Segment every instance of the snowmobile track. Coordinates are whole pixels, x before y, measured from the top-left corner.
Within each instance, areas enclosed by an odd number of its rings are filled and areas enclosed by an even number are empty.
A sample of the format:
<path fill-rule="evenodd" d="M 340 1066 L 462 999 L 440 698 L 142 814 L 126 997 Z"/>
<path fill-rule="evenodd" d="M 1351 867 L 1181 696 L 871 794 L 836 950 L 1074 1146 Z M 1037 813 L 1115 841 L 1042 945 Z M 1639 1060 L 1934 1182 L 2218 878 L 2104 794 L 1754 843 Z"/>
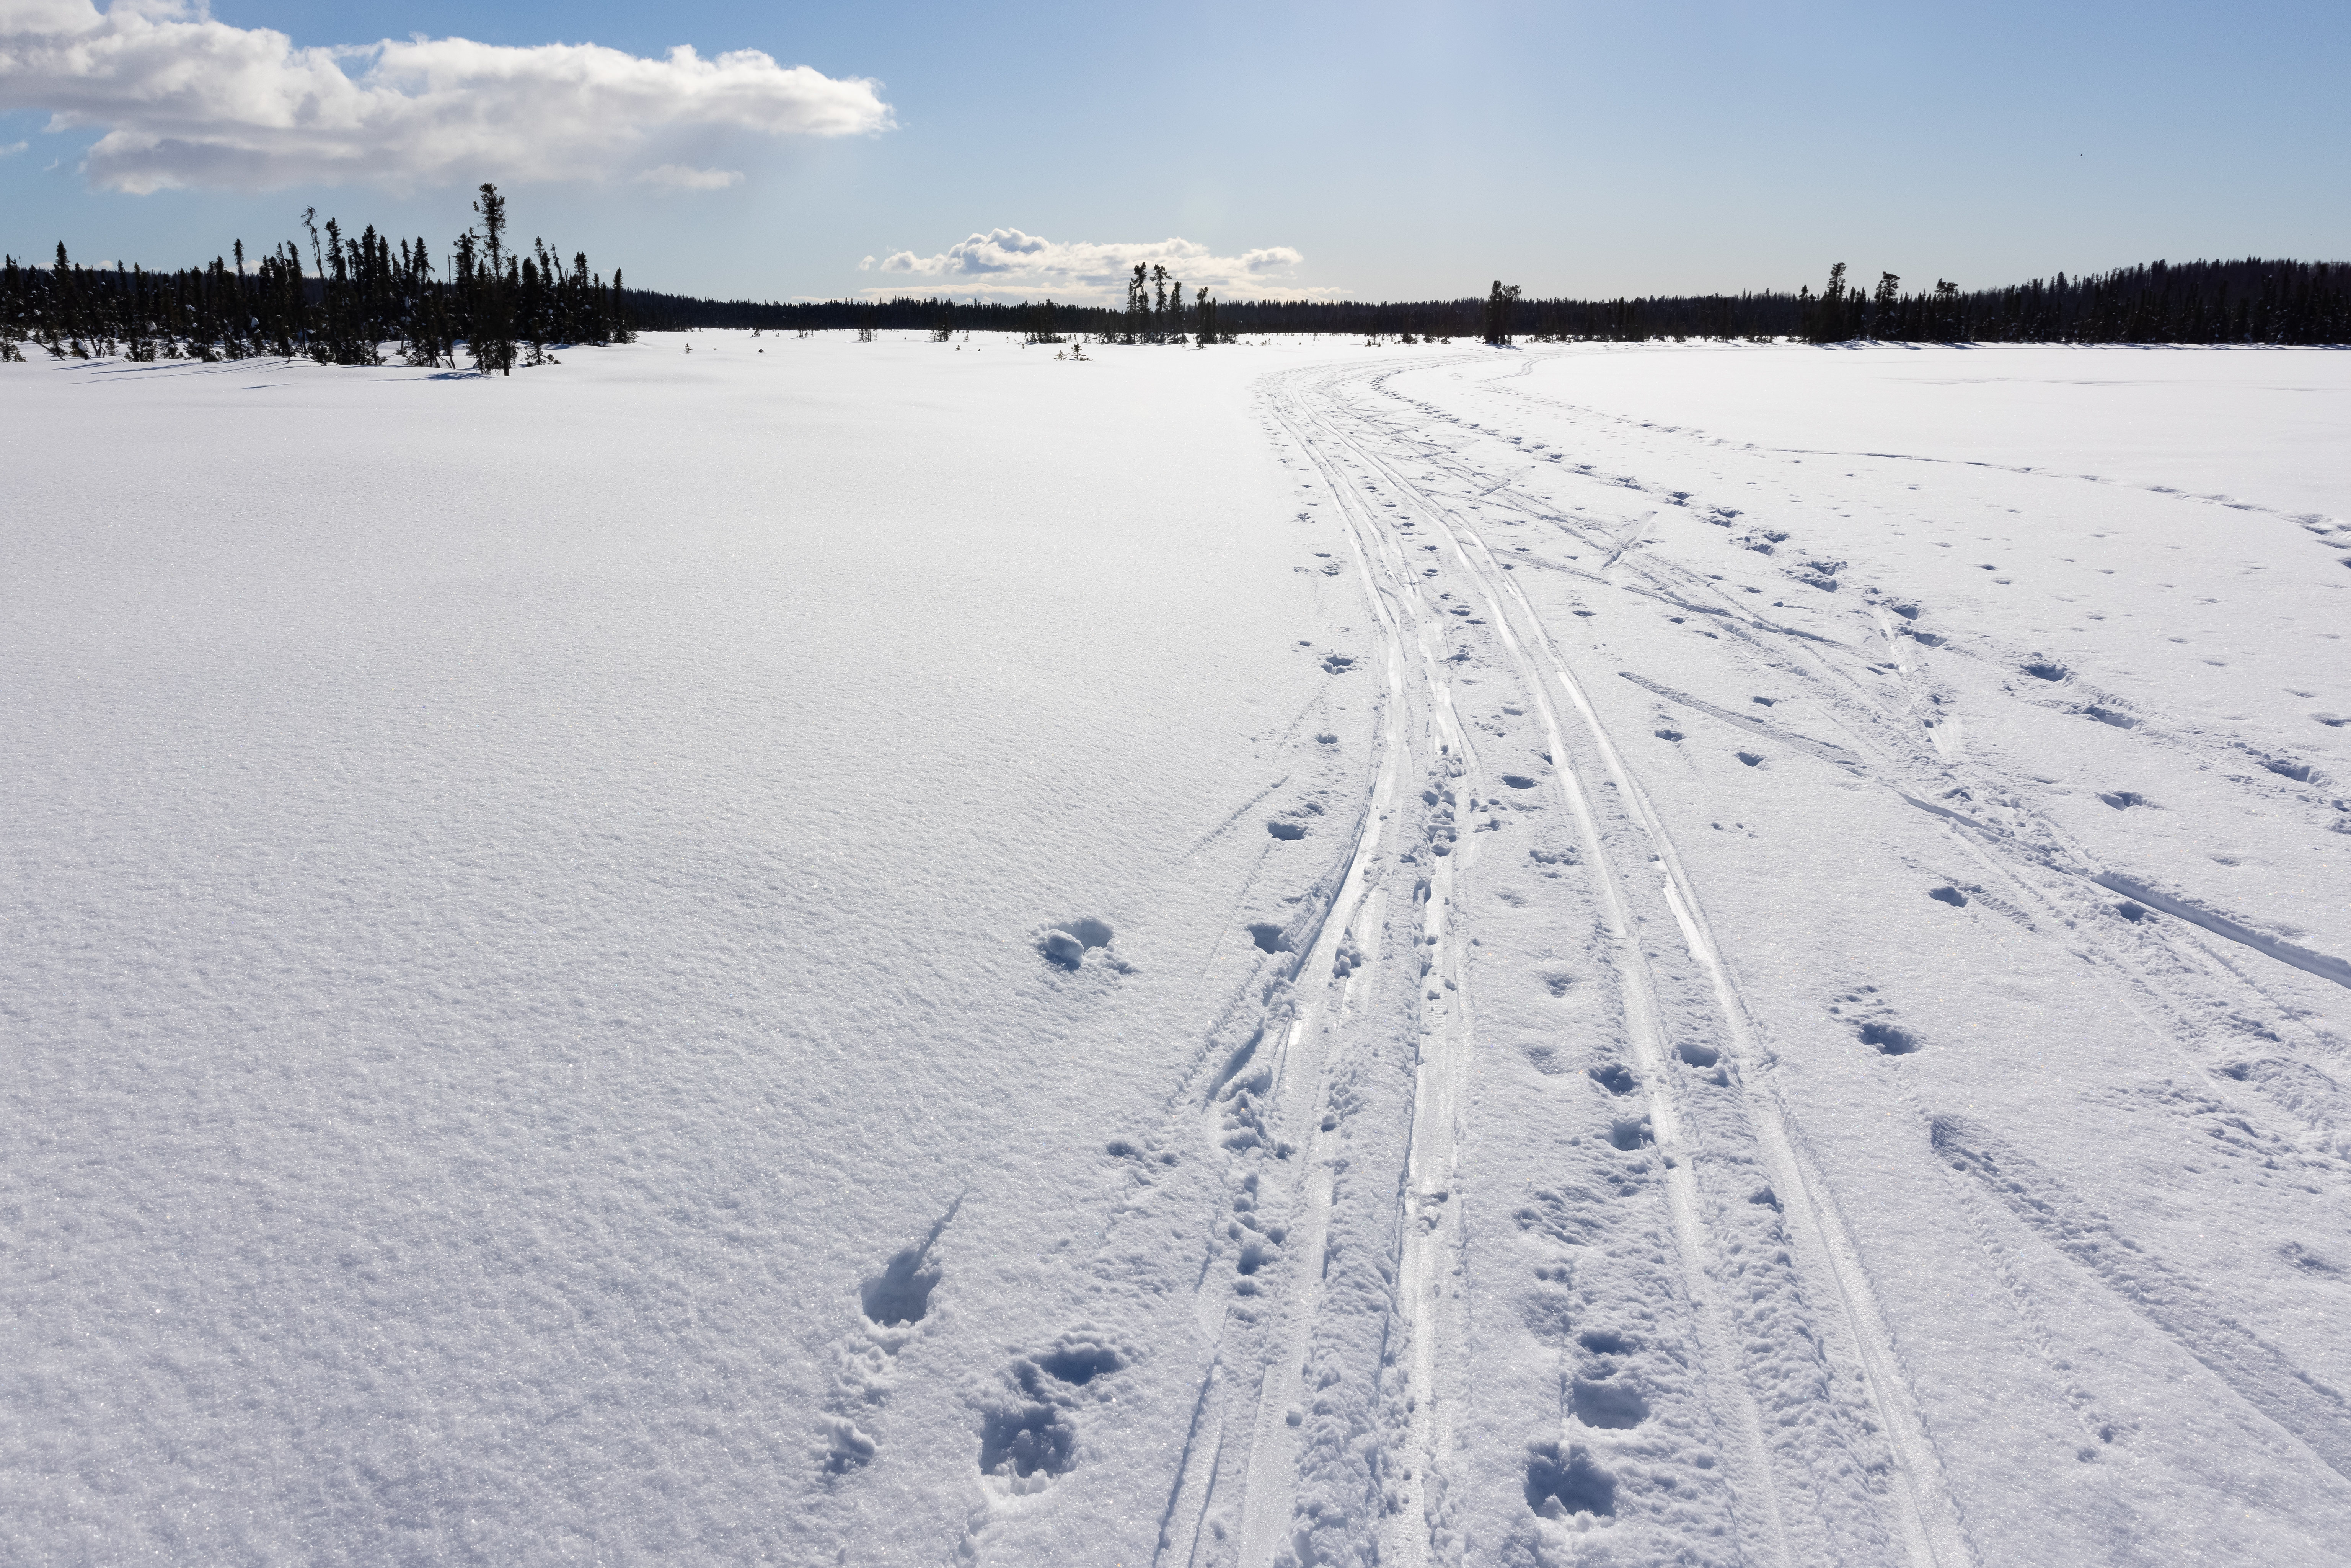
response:
<path fill-rule="evenodd" d="M 1734 1389 L 1735 1425 L 1743 1434 L 1743 1499 L 1759 1546 L 1782 1563 L 1799 1561 L 1782 1510 L 1754 1399 L 1736 1363 L 1734 1333 L 1707 1281 L 1709 1246 L 1693 1185 L 1697 1160 L 1680 1147 L 1680 1110 L 1669 1091 L 1668 1040 L 1625 893 L 1645 875 L 1656 881 L 1692 957 L 1712 982 L 1759 1145 L 1804 1258 L 1804 1273 L 1825 1276 L 1896 1458 L 1895 1529 L 1907 1560 L 1925 1568 L 1954 1568 L 1972 1556 L 1855 1250 L 1807 1161 L 1760 1058 L 1752 1019 L 1706 924 L 1701 904 L 1660 822 L 1572 670 L 1514 580 L 1504 572 L 1472 521 L 1444 498 L 1427 493 L 1378 449 L 1379 433 L 1353 429 L 1331 392 L 1391 372 L 1343 371 L 1294 379 L 1284 389 L 1283 419 L 1305 441 L 1311 434 L 1374 475 L 1442 529 L 1452 558 L 1484 598 L 1488 620 L 1536 702 L 1553 747 L 1562 792 L 1581 826 L 1609 904 L 1616 949 L 1608 956 L 1620 982 L 1651 1093 L 1651 1121 L 1667 1164 L 1677 1239 L 1692 1295 L 1701 1301 L 1705 1354 L 1719 1385 Z M 1635 862 L 1604 834 L 1574 759 L 1579 750 L 1596 758 L 1646 840 L 1651 863 Z M 1578 747 L 1571 748 L 1552 694 L 1563 696 L 1579 722 Z M 1352 496 L 1322 455 L 1334 497 Z M 1351 527 L 1379 526 L 1368 513 L 1350 516 Z"/>

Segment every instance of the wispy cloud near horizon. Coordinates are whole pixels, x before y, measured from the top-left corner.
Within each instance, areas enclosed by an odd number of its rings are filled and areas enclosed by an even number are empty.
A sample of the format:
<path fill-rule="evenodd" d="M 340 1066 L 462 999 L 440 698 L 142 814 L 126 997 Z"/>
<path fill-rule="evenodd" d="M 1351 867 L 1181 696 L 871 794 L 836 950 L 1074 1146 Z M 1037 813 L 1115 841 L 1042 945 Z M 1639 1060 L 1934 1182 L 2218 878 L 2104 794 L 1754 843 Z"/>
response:
<path fill-rule="evenodd" d="M 686 165 L 672 163 L 647 170 L 634 176 L 635 183 L 650 184 L 664 190 L 682 191 L 701 191 L 725 189 L 742 183 L 746 176 L 739 171 L 700 169 Z"/>
<path fill-rule="evenodd" d="M 82 165 L 93 185 L 137 194 L 185 186 L 266 189 L 304 183 L 382 184 L 395 189 L 486 179 L 518 183 L 638 178 L 673 191 L 720 189 L 743 176 L 666 160 L 633 174 L 631 168 L 676 137 L 720 132 L 836 137 L 893 129 L 893 114 L 871 79 L 834 78 L 747 49 L 705 58 L 684 46 L 656 60 L 595 45 L 490 46 L 461 38 L 393 40 L 329 47 L 297 47 L 284 33 L 220 24 L 195 0 L 118 0 L 103 14 L 89 0 L 0 0 L 0 110 L 47 110 L 50 131 L 105 127 Z"/>
<path fill-rule="evenodd" d="M 1009 227 L 977 234 L 929 257 L 906 250 L 862 260 L 859 269 L 904 280 L 865 289 L 867 296 L 883 297 L 921 287 L 953 296 L 977 295 L 1002 299 L 1057 298 L 1082 304 L 1123 298 L 1124 283 L 1136 264 L 1163 267 L 1188 287 L 1208 287 L 1214 294 L 1231 298 L 1343 297 L 1345 290 L 1298 287 L 1289 280 L 1305 257 L 1289 246 L 1252 249 L 1236 256 L 1218 256 L 1204 245 L 1178 237 L 1152 242 L 1107 243 L 1058 242 Z"/>

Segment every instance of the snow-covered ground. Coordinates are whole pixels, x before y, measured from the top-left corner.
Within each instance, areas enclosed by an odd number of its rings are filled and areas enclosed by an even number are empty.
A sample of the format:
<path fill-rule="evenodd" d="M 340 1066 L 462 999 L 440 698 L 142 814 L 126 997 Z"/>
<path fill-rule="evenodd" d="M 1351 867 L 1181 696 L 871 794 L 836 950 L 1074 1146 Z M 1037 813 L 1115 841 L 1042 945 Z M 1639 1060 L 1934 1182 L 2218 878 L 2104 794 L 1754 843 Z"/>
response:
<path fill-rule="evenodd" d="M 700 335 L 587 351 L 503 381 L 257 363 L 0 367 L 0 1555 L 28 1562 L 1053 1563 L 2164 1564 L 2351 1556 L 2351 355 L 2288 351 L 1253 345 L 1205 353 Z"/>

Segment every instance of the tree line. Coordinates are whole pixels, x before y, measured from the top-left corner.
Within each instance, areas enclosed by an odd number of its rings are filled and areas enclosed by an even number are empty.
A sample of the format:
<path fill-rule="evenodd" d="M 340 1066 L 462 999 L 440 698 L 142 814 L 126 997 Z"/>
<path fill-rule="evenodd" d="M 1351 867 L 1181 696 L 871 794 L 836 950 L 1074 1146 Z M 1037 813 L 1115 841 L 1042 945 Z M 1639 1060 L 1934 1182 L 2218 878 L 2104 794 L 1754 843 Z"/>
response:
<path fill-rule="evenodd" d="M 2116 343 L 2133 342 L 2307 344 L 2351 342 L 2351 265 L 2252 258 L 2144 266 L 1970 291 L 1941 278 L 1926 290 L 1905 291 L 1891 273 L 1867 287 L 1853 284 L 1840 265 L 1822 288 L 1693 296 L 1621 297 L 1614 299 L 1530 298 L 1498 280 L 1487 297 L 1418 302 L 1234 300 L 1157 308 L 1155 297 L 1138 301 L 1132 278 L 1122 305 L 956 302 L 935 297 L 789 302 L 728 301 L 637 291 L 629 298 L 641 326 L 649 330 L 724 328 L 1017 332 L 1034 340 L 1164 341 L 1206 329 L 1202 313 L 1213 310 L 1215 341 L 1248 335 L 1312 333 L 1447 340 L 1603 341 L 1704 339 Z"/>
<path fill-rule="evenodd" d="M 1214 298 L 1207 286 L 1194 288 L 1187 305 L 1185 286 L 1162 266 L 1136 265 L 1126 279 L 1124 302 L 1115 307 L 1058 303 L 1050 298 L 1016 302 L 958 301 L 940 297 L 787 302 L 726 301 L 638 290 L 630 294 L 630 309 L 643 330 L 744 329 L 787 331 L 855 330 L 865 340 L 881 330 L 924 330 L 933 341 L 946 342 L 957 332 L 1013 333 L 1030 344 L 1058 344 L 1075 340 L 1104 343 L 1204 345 L 1236 341 L 1228 313 L 1236 308 Z"/>
<path fill-rule="evenodd" d="M 1416 302 L 1217 300 L 1157 267 L 1136 264 L 1119 304 L 959 302 L 938 297 L 793 302 L 726 300 L 630 289 L 537 240 L 527 252 L 508 244 L 505 199 L 486 183 L 472 208 L 476 220 L 437 258 L 423 239 L 393 241 L 370 225 L 355 237 L 304 214 L 308 247 L 293 240 L 250 257 L 242 242 L 206 267 L 171 272 L 78 267 L 61 246 L 47 267 L 0 259 L 0 360 L 19 358 L 28 342 L 58 356 L 208 359 L 305 355 L 329 364 L 378 364 L 388 349 L 413 363 L 456 368 L 460 353 L 486 373 L 538 362 L 560 344 L 628 342 L 637 332 L 728 327 L 770 330 L 923 330 L 940 341 L 961 330 L 1018 334 L 1029 342 L 1225 343 L 1245 335 L 1311 333 L 1439 340 L 1629 341 L 1689 340 L 2294 344 L 2351 343 L 2351 265 L 2252 258 L 2144 266 L 1970 291 L 1940 278 L 1928 289 L 1906 291 L 1891 272 L 1865 286 L 1838 263 L 1820 289 L 1596 299 L 1530 298 L 1497 280 L 1486 297 Z"/>
<path fill-rule="evenodd" d="M 2069 279 L 2065 274 L 1990 290 L 1967 291 L 1939 278 L 1931 290 L 1903 292 L 1898 276 L 1883 272 L 1874 288 L 1847 282 L 1843 263 L 1833 267 L 1820 295 L 1800 290 L 1794 335 L 1820 343 L 1849 340 L 2245 344 L 2336 344 L 2351 341 L 2351 265 L 2248 258 L 2235 261 L 2158 262 Z"/>
<path fill-rule="evenodd" d="M 509 243 L 506 198 L 486 183 L 471 208 L 476 219 L 438 259 L 423 238 L 392 240 L 370 225 L 352 236 L 331 216 L 319 225 L 314 207 L 299 218 L 308 247 L 291 238 L 249 258 L 243 240 L 205 266 L 166 272 L 118 264 L 110 270 L 75 265 L 62 242 L 47 267 L 0 257 L 0 360 L 20 360 L 28 343 L 59 358 L 234 360 L 256 356 L 308 357 L 326 365 L 381 364 L 389 347 L 412 365 L 456 369 L 461 348 L 476 371 L 497 374 L 544 361 L 560 344 L 628 342 L 635 337 L 620 270 L 608 286 L 578 252 L 567 265 L 559 250 L 536 238 L 528 251 Z"/>

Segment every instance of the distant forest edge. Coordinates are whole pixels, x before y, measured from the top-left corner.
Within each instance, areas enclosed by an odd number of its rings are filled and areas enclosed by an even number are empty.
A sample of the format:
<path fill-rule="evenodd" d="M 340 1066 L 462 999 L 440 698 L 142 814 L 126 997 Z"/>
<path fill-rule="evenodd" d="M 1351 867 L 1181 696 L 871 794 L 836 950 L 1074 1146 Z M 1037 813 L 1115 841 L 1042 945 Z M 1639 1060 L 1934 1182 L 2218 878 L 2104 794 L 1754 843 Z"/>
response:
<path fill-rule="evenodd" d="M 957 331 L 1016 332 L 1030 342 L 1218 343 L 1262 334 L 1361 334 L 1368 339 L 1573 341 L 1719 340 L 2273 344 L 2351 344 L 2351 265 L 2257 259 L 2161 263 L 1973 291 L 1939 279 L 1931 290 L 1907 293 L 1890 272 L 1865 288 L 1835 265 L 1821 290 L 1588 299 L 1530 298 L 1497 281 L 1483 298 L 1417 302 L 1217 300 L 1157 267 L 1134 267 L 1122 305 L 959 302 L 939 297 L 792 302 L 726 301 L 632 289 L 537 239 L 528 250 L 509 243 L 506 199 L 486 183 L 470 209 L 477 220 L 437 259 L 423 238 L 394 240 L 369 226 L 355 236 L 309 210 L 299 220 L 308 237 L 249 257 L 242 240 L 206 266 L 166 272 L 77 266 L 62 243 L 46 267 L 0 257 L 0 361 L 23 361 L 26 343 L 57 357 L 200 360 L 307 356 L 326 364 L 379 365 L 389 348 L 412 365 L 457 369 L 460 355 L 485 374 L 545 361 L 553 348 L 629 341 L 639 332 L 726 328 L 793 332 L 922 330 L 942 342 Z"/>
<path fill-rule="evenodd" d="M 1606 298 L 1526 298 L 1499 284 L 1484 298 L 1415 302 L 1223 300 L 1213 302 L 1216 336 L 1321 333 L 1440 340 L 1618 341 L 1694 339 L 1815 341 L 2335 344 L 2351 342 L 2351 265 L 2250 258 L 2233 261 L 2158 262 L 2103 273 L 1970 291 L 1940 279 L 1932 290 L 1905 293 L 1896 274 L 1882 274 L 1876 287 L 1855 287 L 1840 263 L 1820 290 Z M 1017 332 L 1044 341 L 1067 334 L 1102 340 L 1171 340 L 1198 329 L 1196 309 L 1074 305 L 960 303 L 939 298 L 785 303 L 717 300 L 633 290 L 627 301 L 635 322 L 646 331 L 728 327 L 768 330 L 987 330 Z"/>

